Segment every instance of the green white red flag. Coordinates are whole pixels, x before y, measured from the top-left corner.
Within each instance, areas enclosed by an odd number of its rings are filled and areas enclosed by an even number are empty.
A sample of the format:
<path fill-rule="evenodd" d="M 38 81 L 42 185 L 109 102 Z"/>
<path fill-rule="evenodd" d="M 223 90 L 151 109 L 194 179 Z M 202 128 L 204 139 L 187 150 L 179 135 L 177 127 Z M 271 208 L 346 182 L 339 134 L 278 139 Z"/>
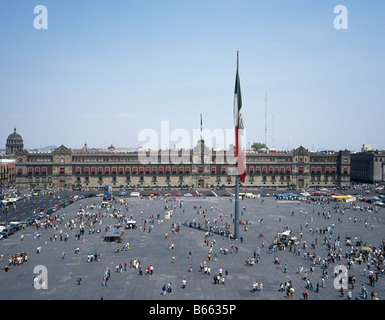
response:
<path fill-rule="evenodd" d="M 244 182 L 245 180 L 246 172 L 245 149 L 245 131 L 243 121 L 243 114 L 241 92 L 239 74 L 239 52 L 237 52 L 237 65 L 235 85 L 234 98 L 234 123 L 235 127 L 236 159 L 237 174 L 238 174 L 241 181 Z"/>

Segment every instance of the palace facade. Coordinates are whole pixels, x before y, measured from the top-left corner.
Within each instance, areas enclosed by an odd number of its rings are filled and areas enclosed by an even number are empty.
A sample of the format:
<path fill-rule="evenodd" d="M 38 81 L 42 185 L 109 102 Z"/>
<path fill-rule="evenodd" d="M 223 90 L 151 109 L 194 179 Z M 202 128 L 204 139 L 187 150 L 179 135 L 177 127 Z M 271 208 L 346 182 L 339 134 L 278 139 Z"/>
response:
<path fill-rule="evenodd" d="M 51 152 L 29 152 L 25 150 L 17 150 L 15 155 L 16 165 L 16 187 L 64 187 L 68 186 L 99 187 L 110 185 L 117 187 L 138 187 L 142 186 L 155 187 L 177 186 L 202 187 L 231 187 L 235 185 L 234 167 L 234 155 L 228 151 L 216 151 L 209 148 L 205 145 L 203 140 L 199 140 L 196 146 L 191 150 L 185 151 L 165 150 L 146 152 L 117 152 L 112 149 L 101 152 L 92 152 L 88 149 L 72 150 L 62 145 Z M 337 152 L 319 153 L 314 153 L 302 147 L 288 152 L 276 152 L 246 151 L 247 174 L 243 187 L 279 187 L 294 186 L 298 188 L 315 187 L 341 187 L 350 185 L 350 152 L 346 150 Z"/>

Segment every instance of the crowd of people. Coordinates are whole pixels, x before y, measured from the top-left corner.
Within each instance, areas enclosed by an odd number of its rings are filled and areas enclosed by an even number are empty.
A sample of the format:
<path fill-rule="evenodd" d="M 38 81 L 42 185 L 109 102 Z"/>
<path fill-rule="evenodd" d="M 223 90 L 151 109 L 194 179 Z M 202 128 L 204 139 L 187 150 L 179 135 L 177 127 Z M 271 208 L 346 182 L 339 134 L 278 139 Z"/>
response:
<path fill-rule="evenodd" d="M 8 261 L 9 261 L 9 265 L 17 266 L 27 262 L 28 261 L 28 257 L 26 253 L 24 252 L 20 253 L 18 253 L 16 254 L 10 255 Z"/>
<path fill-rule="evenodd" d="M 336 233 L 334 224 L 324 227 L 312 227 L 306 222 L 305 227 L 301 224 L 298 229 L 299 233 L 299 238 L 302 239 L 302 232 L 306 231 L 313 236 L 312 247 L 314 250 L 318 245 L 318 236 L 321 236 L 320 246 L 324 253 L 324 257 L 321 250 L 307 251 L 307 246 L 305 241 L 302 242 L 302 247 L 298 244 L 289 244 L 287 252 L 291 252 L 300 258 L 301 249 L 305 249 L 302 256 L 309 266 L 307 271 L 301 264 L 298 268 L 297 274 L 301 275 L 305 285 L 302 297 L 305 301 L 309 299 L 309 292 L 313 292 L 318 293 L 321 288 L 325 287 L 325 280 L 329 279 L 328 270 L 334 270 L 333 280 L 341 278 L 342 280 L 334 287 L 339 288 L 340 297 L 348 299 L 361 299 L 359 294 L 353 296 L 353 291 L 356 281 L 356 276 L 353 272 L 362 271 L 364 277 L 373 289 L 371 293 L 371 299 L 378 299 L 377 294 L 374 290 L 375 284 L 384 273 L 384 262 L 385 246 L 380 239 L 378 245 L 367 244 L 356 236 L 352 239 L 348 237 L 341 239 L 340 235 Z M 344 211 L 340 210 L 336 204 L 330 211 L 325 211 L 325 205 L 321 203 L 315 203 L 315 205 L 320 205 L 324 211 L 322 215 L 323 219 L 331 219 L 331 215 L 344 215 Z M 359 222 L 366 223 L 366 220 L 371 218 L 375 221 L 377 217 L 361 217 L 358 219 L 349 217 L 348 222 L 356 223 Z M 313 281 L 309 274 L 314 275 L 316 268 L 321 270 L 320 281 L 313 285 Z M 293 287 L 288 290 L 287 283 L 281 283 L 280 287 L 280 291 L 286 291 L 288 297 L 293 294 L 289 292 Z M 368 297 L 368 290 L 362 283 L 361 297 L 365 299 Z M 307 212 L 300 210 L 298 214 L 308 216 Z M 280 265 L 279 259 L 274 256 L 274 263 Z M 364 269 L 358 270 L 353 266 L 362 265 Z M 342 217 L 338 217 L 337 222 L 343 223 Z M 345 292 L 349 285 L 351 289 L 345 296 Z M 290 210 L 289 215 L 294 215 L 296 211 Z M 315 223 L 314 218 L 311 216 L 310 221 Z M 276 247 L 268 252 L 277 251 Z M 271 244 L 276 244 L 276 237 Z M 378 217 L 377 221 L 382 221 Z M 320 211 L 317 216 L 320 217 Z M 286 246 L 280 249 L 286 249 Z"/>
<path fill-rule="evenodd" d="M 358 295 L 354 289 L 359 273 L 369 282 L 361 285 L 360 298 L 378 298 L 375 290 L 376 284 L 384 275 L 384 247 L 377 243 L 366 243 L 360 238 L 353 235 L 347 245 L 345 237 L 341 237 L 337 230 L 339 225 L 334 224 L 360 223 L 369 232 L 373 231 L 372 225 L 382 222 L 379 216 L 347 216 L 346 210 L 334 203 L 329 204 L 331 210 L 327 209 L 327 202 L 307 203 L 298 210 L 291 208 L 288 217 L 279 217 L 280 224 L 286 228 L 282 220 L 289 221 L 291 216 L 301 215 L 301 224 L 292 226 L 293 234 L 299 241 L 281 245 L 278 234 L 268 238 L 261 233 L 254 235 L 254 246 L 246 241 L 247 247 L 242 244 L 243 240 L 231 241 L 233 229 L 233 215 L 222 210 L 219 204 L 196 205 L 189 213 L 189 220 L 183 225 L 196 230 L 196 237 L 202 239 L 200 248 L 191 247 L 192 251 L 201 253 L 200 263 L 192 268 L 191 264 L 187 267 L 182 282 L 183 289 L 188 287 L 189 272 L 195 272 L 198 266 L 202 276 L 214 285 L 228 283 L 228 268 L 222 268 L 241 250 L 245 255 L 248 249 L 249 256 L 254 252 L 253 261 L 259 264 L 269 253 L 274 256 L 273 262 L 284 275 L 286 280 L 289 275 L 298 276 L 303 289 L 302 299 L 307 300 L 312 298 L 313 293 L 319 293 L 326 285 L 329 279 L 337 279 L 340 275 L 339 271 L 334 272 L 335 265 L 346 267 L 349 290 L 342 286 L 340 292 L 342 298 L 355 299 Z M 70 216 L 56 214 L 41 220 L 33 226 L 35 233 L 34 240 L 37 244 L 37 253 L 42 253 L 42 246 L 59 241 L 76 241 L 75 253 L 79 254 L 87 238 L 116 227 L 125 227 L 127 222 L 136 219 L 139 232 L 150 232 L 159 226 L 162 222 L 160 214 L 151 212 L 143 205 L 153 199 L 135 202 L 119 201 L 113 202 L 103 207 L 99 205 L 86 206 L 80 205 L 77 214 Z M 181 258 L 175 253 L 176 238 L 187 229 L 178 221 L 186 221 L 184 201 L 165 199 L 165 208 L 173 211 L 175 217 L 167 230 L 172 236 L 166 234 L 164 242 L 164 255 L 169 255 L 172 265 Z M 141 258 L 134 258 L 131 252 L 132 246 L 127 241 L 122 246 L 122 252 L 127 252 L 123 257 L 118 249 L 114 262 L 116 266 L 116 274 L 123 274 L 128 268 L 137 270 L 138 275 L 154 276 L 154 265 L 150 262 L 142 266 Z M 242 235 L 249 234 L 250 227 L 259 224 L 265 231 L 270 228 L 268 220 L 255 217 L 242 218 L 247 209 L 243 207 L 241 211 L 240 228 Z M 294 296 L 294 280 L 280 282 L 279 289 L 289 300 Z M 10 255 L 10 265 L 18 265 L 27 261 L 27 254 Z M 264 281 L 253 279 L 250 291 L 262 293 L 264 289 Z M 100 253 L 87 254 L 87 263 L 104 261 Z M 108 266 L 102 276 L 102 286 L 108 286 L 111 274 Z M 285 259 L 290 253 L 298 263 L 297 269 L 287 265 Z M 170 281 L 162 292 L 172 293 L 173 289 Z M 131 212 L 133 206 L 140 207 L 135 214 Z M 239 259 L 239 267 L 244 266 L 244 259 Z M 264 250 L 265 241 L 271 244 Z M 188 256 L 191 262 L 192 253 L 190 249 Z M 268 291 L 271 285 L 265 283 Z M 62 252 L 62 260 L 67 256 Z M 124 262 L 116 263 L 117 258 Z"/>

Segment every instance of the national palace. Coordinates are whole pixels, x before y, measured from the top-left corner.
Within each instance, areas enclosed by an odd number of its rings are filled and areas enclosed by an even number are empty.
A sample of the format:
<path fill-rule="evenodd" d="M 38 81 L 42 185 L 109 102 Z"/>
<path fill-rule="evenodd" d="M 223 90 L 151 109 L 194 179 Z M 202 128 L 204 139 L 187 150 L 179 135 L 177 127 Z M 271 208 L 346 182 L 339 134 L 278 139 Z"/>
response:
<path fill-rule="evenodd" d="M 27 187 L 103 187 L 108 184 L 117 187 L 222 187 L 232 187 L 235 183 L 233 154 L 225 150 L 215 150 L 207 147 L 203 139 L 199 139 L 192 150 L 174 150 L 146 151 L 142 150 L 120 151 L 112 146 L 102 151 L 94 151 L 85 146 L 85 148 L 73 150 L 63 145 L 52 150 L 46 151 L 29 151 L 21 147 L 22 141 L 15 142 L 15 146 L 8 145 L 9 149 L 13 149 L 15 164 L 15 186 L 20 188 Z M 246 151 L 247 174 L 243 187 L 279 187 L 294 186 L 298 188 L 321 187 L 342 187 L 350 185 L 351 155 L 347 150 L 335 152 L 312 152 L 301 146 L 291 151 Z"/>

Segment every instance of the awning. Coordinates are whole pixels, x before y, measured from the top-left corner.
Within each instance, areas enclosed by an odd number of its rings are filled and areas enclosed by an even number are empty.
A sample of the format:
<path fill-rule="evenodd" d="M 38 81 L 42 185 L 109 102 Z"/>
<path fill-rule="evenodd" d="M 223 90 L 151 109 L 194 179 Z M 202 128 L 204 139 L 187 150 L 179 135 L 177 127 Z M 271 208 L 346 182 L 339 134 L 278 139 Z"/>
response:
<path fill-rule="evenodd" d="M 104 240 L 108 242 L 113 242 L 117 240 L 122 236 L 123 230 L 122 228 L 112 228 L 108 230 L 104 236 Z"/>

